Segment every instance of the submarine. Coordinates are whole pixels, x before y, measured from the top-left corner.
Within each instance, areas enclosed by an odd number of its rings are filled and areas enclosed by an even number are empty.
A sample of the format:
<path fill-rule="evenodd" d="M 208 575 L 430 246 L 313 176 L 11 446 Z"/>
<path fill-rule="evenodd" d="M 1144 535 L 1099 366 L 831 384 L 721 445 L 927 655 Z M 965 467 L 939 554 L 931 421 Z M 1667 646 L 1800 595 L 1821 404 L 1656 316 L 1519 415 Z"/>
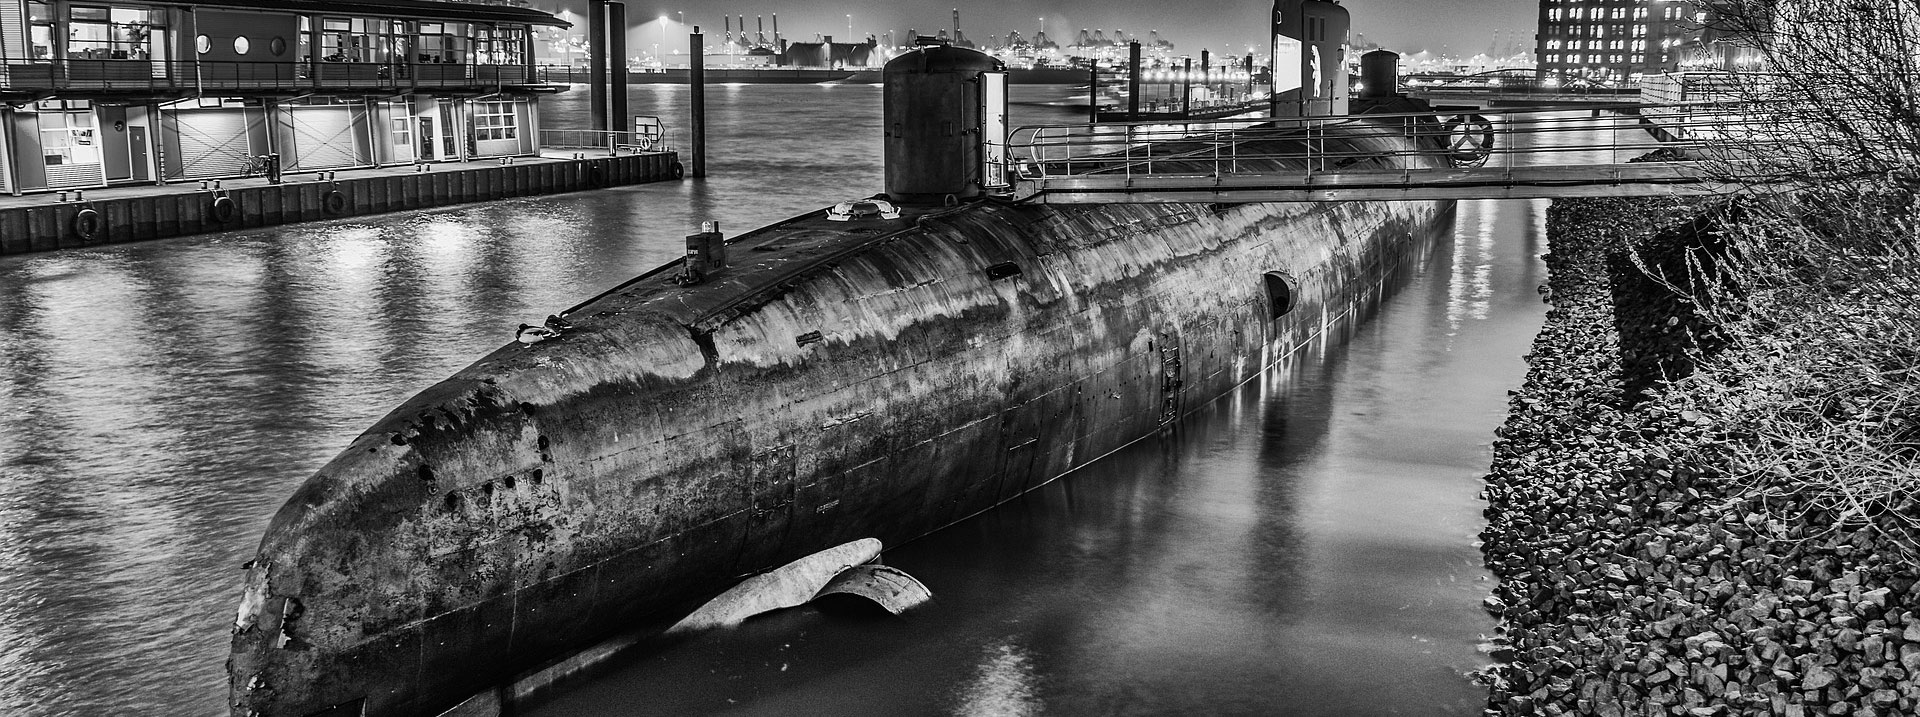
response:
<path fill-rule="evenodd" d="M 971 50 L 932 44 L 896 57 L 885 66 L 885 192 L 723 239 L 704 233 L 687 259 L 653 269 L 563 312 L 537 342 L 511 341 L 393 409 L 300 485 L 273 517 L 244 576 L 227 663 L 233 717 L 433 716 L 637 625 L 668 624 L 745 578 L 835 545 L 872 537 L 894 545 L 974 516 L 1168 427 L 1381 301 L 1391 277 L 1408 269 L 1447 221 L 1451 202 L 1052 205 L 1012 202 L 990 190 L 1003 178 L 1004 71 L 994 58 Z M 1346 78 L 1322 79 L 1317 67 L 1339 67 L 1347 14 L 1331 1 L 1280 0 L 1275 24 L 1314 83 L 1289 87 L 1275 102 L 1307 118 L 1346 110 Z M 1441 167 L 1446 149 L 1393 119 L 1317 129 L 1312 141 L 1357 154 L 1371 167 Z M 1244 157 L 1282 156 L 1301 139 L 1245 140 Z M 1309 16 L 1320 40 L 1299 31 Z"/>

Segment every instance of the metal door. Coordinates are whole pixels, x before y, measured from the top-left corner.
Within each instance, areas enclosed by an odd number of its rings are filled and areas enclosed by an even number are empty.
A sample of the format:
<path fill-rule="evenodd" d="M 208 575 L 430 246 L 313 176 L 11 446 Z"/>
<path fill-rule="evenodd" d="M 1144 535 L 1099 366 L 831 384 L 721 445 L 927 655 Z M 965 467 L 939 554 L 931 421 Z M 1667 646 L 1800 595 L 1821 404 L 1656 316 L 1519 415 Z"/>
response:
<path fill-rule="evenodd" d="M 132 175 L 132 179 L 139 181 L 150 181 L 151 177 L 149 169 L 149 151 L 146 130 L 144 126 L 133 125 L 127 127 L 128 140 Z"/>
<path fill-rule="evenodd" d="M 434 123 L 431 116 L 418 116 L 419 121 L 417 137 L 418 147 L 418 160 L 423 161 L 432 161 L 436 159 L 436 155 L 434 151 Z"/>

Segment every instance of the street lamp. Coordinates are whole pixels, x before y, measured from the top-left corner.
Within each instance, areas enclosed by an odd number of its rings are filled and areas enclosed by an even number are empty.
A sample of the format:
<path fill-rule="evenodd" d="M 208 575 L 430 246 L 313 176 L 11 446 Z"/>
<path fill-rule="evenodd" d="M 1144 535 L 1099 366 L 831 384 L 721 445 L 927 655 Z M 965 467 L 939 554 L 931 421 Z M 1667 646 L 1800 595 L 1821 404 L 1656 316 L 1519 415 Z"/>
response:
<path fill-rule="evenodd" d="M 659 54 L 658 48 L 669 43 L 667 25 L 670 19 L 664 13 L 660 18 L 662 39 L 660 43 L 656 44 L 656 57 L 660 60 L 662 68 L 665 68 L 664 57 Z"/>
<path fill-rule="evenodd" d="M 848 25 L 847 42 L 852 43 L 854 40 L 854 34 L 853 17 L 851 14 L 847 14 Z"/>

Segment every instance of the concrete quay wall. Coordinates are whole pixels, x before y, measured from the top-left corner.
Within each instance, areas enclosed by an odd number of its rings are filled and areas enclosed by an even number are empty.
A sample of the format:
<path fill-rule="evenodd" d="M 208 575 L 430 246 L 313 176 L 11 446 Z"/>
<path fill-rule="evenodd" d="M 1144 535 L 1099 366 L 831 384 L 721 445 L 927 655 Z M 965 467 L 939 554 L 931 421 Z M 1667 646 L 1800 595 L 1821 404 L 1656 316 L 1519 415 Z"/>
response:
<path fill-rule="evenodd" d="M 428 171 L 344 177 L 329 181 L 300 181 L 290 176 L 286 183 L 174 192 L 145 187 L 117 197 L 115 189 L 95 190 L 100 199 L 57 203 L 50 195 L 46 204 L 0 208 L 0 255 L 84 247 L 391 212 L 507 198 L 568 192 L 673 179 L 678 174 L 678 153 L 664 152 L 569 160 L 534 159 L 512 164 L 441 165 Z"/>

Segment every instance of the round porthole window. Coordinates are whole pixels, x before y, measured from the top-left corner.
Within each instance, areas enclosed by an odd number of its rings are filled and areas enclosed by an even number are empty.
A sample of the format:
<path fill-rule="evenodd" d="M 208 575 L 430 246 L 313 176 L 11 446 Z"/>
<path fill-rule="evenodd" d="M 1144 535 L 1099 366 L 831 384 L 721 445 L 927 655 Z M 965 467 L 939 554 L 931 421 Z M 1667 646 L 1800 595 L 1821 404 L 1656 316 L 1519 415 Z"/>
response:
<path fill-rule="evenodd" d="M 196 37 L 195 44 L 197 52 L 201 54 L 205 54 L 211 50 L 211 39 L 206 35 L 203 34 Z"/>
<path fill-rule="evenodd" d="M 236 54 L 241 55 L 247 54 L 250 49 L 250 41 L 244 36 L 238 36 L 233 41 L 233 49 Z"/>
<path fill-rule="evenodd" d="M 287 48 L 287 44 L 283 37 L 275 37 L 270 40 L 269 46 L 269 50 L 272 55 L 277 57 L 285 54 Z"/>

